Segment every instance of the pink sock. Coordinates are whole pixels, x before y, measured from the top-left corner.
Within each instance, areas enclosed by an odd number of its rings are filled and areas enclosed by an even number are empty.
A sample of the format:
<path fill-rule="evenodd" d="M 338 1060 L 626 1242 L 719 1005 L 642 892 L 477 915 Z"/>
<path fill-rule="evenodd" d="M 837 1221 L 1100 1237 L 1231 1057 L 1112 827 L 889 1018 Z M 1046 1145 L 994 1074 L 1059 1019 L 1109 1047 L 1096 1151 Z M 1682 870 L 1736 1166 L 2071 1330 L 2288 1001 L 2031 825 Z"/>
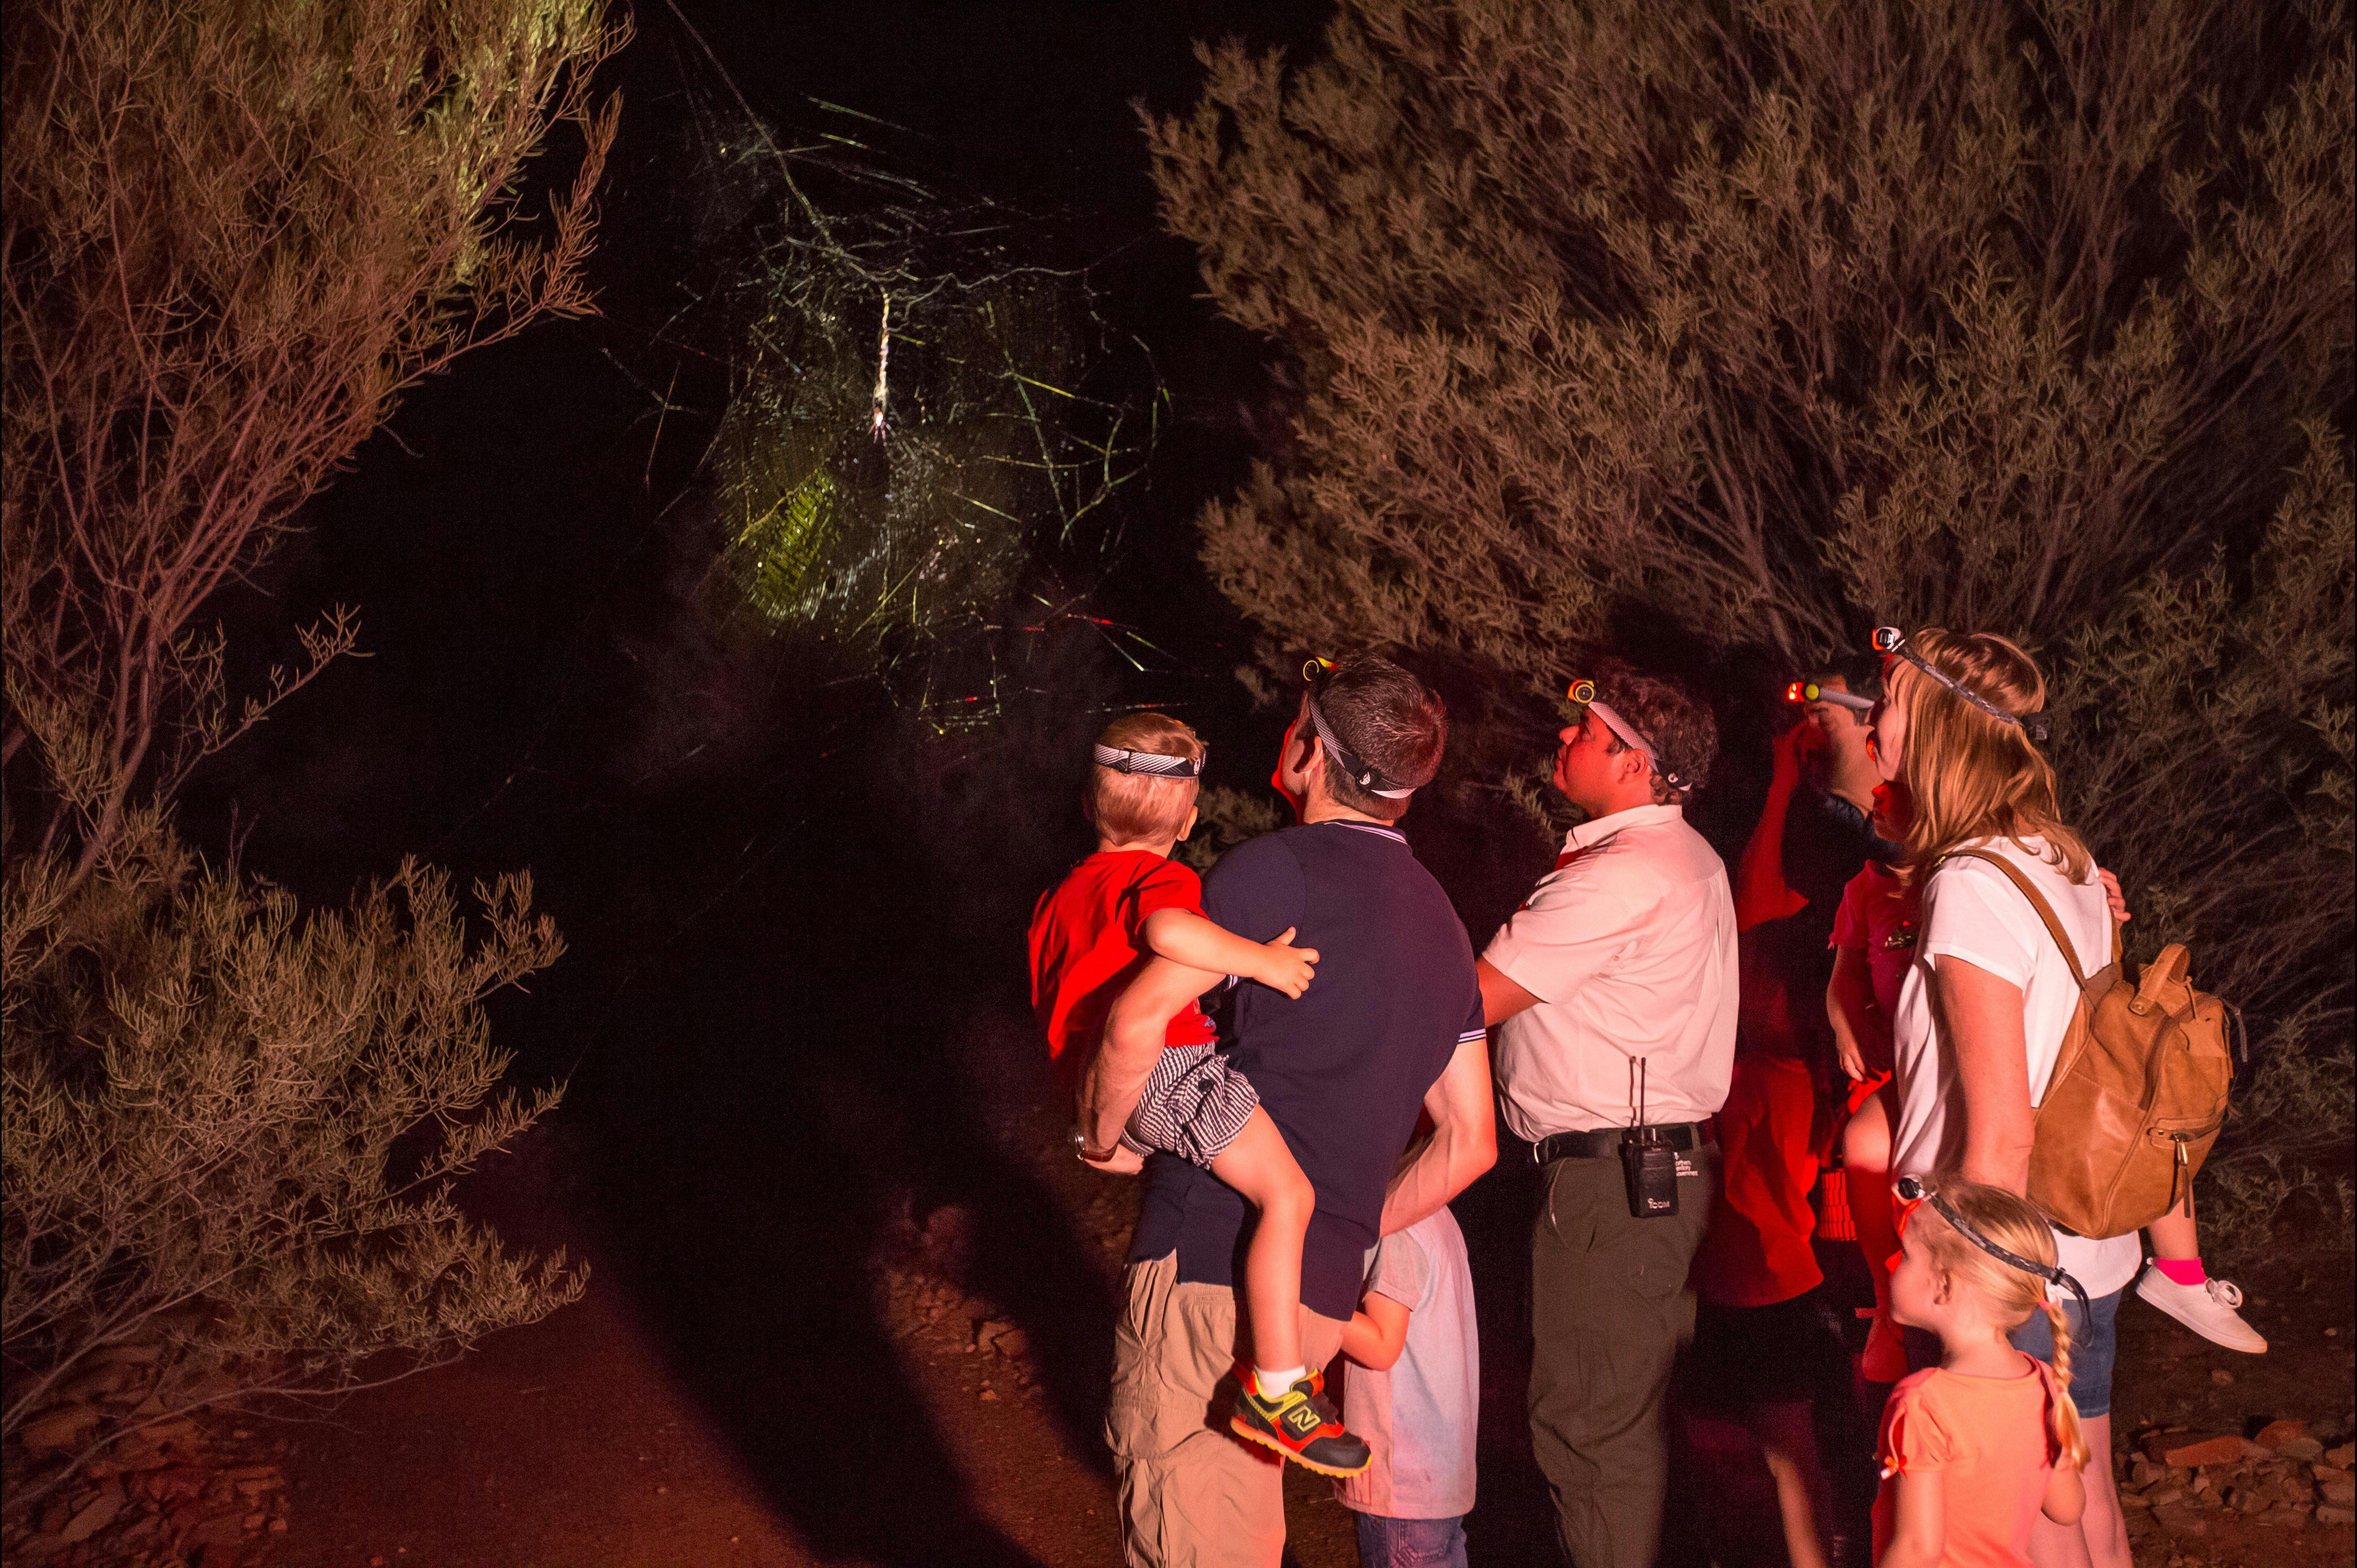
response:
<path fill-rule="evenodd" d="M 2200 1259 L 2169 1259 L 2156 1257 L 2154 1264 L 2168 1280 L 2181 1286 L 2196 1286 L 2204 1283 L 2208 1277 Z"/>

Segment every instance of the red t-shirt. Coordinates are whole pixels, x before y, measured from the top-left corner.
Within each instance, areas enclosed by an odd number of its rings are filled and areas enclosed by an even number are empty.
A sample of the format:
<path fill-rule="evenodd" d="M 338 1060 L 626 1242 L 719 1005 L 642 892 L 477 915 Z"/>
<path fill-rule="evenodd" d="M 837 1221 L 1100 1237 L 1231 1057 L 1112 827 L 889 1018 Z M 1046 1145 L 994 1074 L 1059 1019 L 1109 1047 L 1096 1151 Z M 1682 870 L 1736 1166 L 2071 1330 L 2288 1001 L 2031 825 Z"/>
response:
<path fill-rule="evenodd" d="M 1810 1198 L 1819 1175 L 1820 1158 L 1811 1144 L 1815 1093 L 1807 1066 L 1788 1057 L 1751 1053 L 1736 1058 L 1727 1100 L 1717 1116 L 1721 1188 L 1690 1276 L 1698 1294 L 1719 1306 L 1762 1306 L 1792 1299 L 1820 1283 L 1824 1277 L 1810 1244 L 1817 1221 Z"/>
<path fill-rule="evenodd" d="M 1895 1017 L 1901 983 L 1915 955 L 1920 904 L 1920 893 L 1878 864 L 1869 862 L 1845 887 L 1835 918 L 1830 946 L 1859 950 L 1866 955 L 1875 1000 L 1886 1017 Z"/>
<path fill-rule="evenodd" d="M 1193 870 L 1151 852 L 1131 850 L 1093 853 L 1039 899 L 1029 930 L 1031 998 L 1060 1082 L 1068 1090 L 1077 1089 L 1100 1037 L 1112 1004 L 1149 957 L 1143 932 L 1147 916 L 1167 907 L 1201 913 L 1200 883 Z M 1192 1001 L 1168 1022 L 1165 1047 L 1214 1043 L 1217 1031 Z"/>

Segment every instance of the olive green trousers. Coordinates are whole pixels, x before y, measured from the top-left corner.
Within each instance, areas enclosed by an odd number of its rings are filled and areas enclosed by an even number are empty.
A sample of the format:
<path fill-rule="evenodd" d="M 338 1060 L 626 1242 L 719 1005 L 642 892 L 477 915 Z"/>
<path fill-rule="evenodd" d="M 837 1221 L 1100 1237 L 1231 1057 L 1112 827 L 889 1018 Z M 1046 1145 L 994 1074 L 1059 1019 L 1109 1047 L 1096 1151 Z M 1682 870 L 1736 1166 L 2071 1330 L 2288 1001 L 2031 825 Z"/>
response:
<path fill-rule="evenodd" d="M 1676 1215 L 1638 1220 L 1629 1211 L 1622 1165 L 1618 1158 L 1559 1158 L 1544 1173 L 1532 1245 L 1533 1369 L 1527 1404 L 1535 1456 L 1552 1491 L 1562 1550 L 1575 1568 L 1654 1568 L 1661 1540 L 1668 1462 L 1666 1392 L 1676 1351 L 1693 1337 L 1695 1306 L 1686 1274 L 1708 1219 L 1718 1150 L 1708 1144 L 1680 1157 Z"/>

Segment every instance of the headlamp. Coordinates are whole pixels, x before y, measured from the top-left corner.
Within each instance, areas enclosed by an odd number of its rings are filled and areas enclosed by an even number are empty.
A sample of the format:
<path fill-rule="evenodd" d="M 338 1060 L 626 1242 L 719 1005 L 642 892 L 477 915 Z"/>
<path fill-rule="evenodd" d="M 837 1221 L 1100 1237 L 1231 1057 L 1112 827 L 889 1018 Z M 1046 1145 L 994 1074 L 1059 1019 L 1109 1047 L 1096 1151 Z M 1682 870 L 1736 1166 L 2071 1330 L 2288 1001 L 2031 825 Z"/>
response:
<path fill-rule="evenodd" d="M 1338 666 L 1335 660 L 1314 655 L 1306 660 L 1301 671 L 1308 690 L 1305 693 L 1306 705 L 1316 734 L 1336 765 L 1361 790 L 1383 799 L 1400 800 L 1412 796 L 1416 786 L 1398 787 L 1340 740 L 1325 717 L 1316 698 L 1318 690 Z"/>
<path fill-rule="evenodd" d="M 2088 1322 L 2090 1311 L 2087 1295 L 2079 1282 L 2060 1265 L 2043 1265 L 2004 1248 L 1977 1231 L 1937 1189 L 1913 1175 L 1901 1176 L 1894 1186 L 1899 1196 L 1909 1207 L 1926 1201 L 1966 1240 L 2006 1265 L 2068 1289 L 2077 1299 L 2081 1311 L 2081 1323 Z"/>
<path fill-rule="evenodd" d="M 1788 684 L 1784 699 L 1790 703 L 1824 703 L 1858 712 L 1870 711 L 1875 704 L 1872 699 L 1846 692 L 1827 689 L 1813 682 L 1799 681 Z"/>
<path fill-rule="evenodd" d="M 2030 740 L 2042 744 L 2048 737 L 2048 726 L 2043 718 L 2016 714 L 1994 703 L 1943 671 L 1907 645 L 1907 636 L 1897 627 L 1878 627 L 1871 634 L 1872 646 L 1877 652 L 1905 660 L 1986 715 L 1999 722 L 2020 728 Z"/>
<path fill-rule="evenodd" d="M 1626 746 L 1645 757 L 1660 778 L 1674 789 L 1683 790 L 1688 787 L 1678 775 L 1667 768 L 1658 752 L 1635 726 L 1598 698 L 1597 685 L 1591 679 L 1574 679 L 1566 688 L 1566 694 L 1573 703 L 1585 707 Z"/>

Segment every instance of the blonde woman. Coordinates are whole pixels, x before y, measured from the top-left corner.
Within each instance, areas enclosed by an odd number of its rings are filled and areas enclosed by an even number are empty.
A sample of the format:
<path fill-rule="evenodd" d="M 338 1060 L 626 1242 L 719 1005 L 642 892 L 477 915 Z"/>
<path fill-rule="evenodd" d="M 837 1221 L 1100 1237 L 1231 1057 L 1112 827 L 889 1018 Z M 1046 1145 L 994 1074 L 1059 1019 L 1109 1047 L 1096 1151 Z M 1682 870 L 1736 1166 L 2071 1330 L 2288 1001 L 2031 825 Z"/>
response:
<path fill-rule="evenodd" d="M 2040 916 L 1998 867 L 1953 854 L 1969 848 L 1998 855 L 2023 873 L 2051 905 L 2084 965 L 2100 965 L 2113 943 L 2112 916 L 2091 854 L 2060 813 L 2054 773 L 2040 748 L 2046 686 L 2037 665 L 2019 647 L 1995 634 L 1883 629 L 1876 643 L 1886 654 L 1885 697 L 1874 717 L 1878 766 L 1885 778 L 1904 783 L 1913 807 L 1897 870 L 1921 896 L 1919 935 L 1893 1020 L 1898 1111 L 1890 1169 L 1893 1178 L 1943 1172 L 2019 1196 L 2026 1189 L 2034 1108 L 2044 1093 L 2078 1000 L 2078 984 Z M 2030 1558 L 2041 1568 L 2129 1568 L 2130 1558 L 2110 1466 L 2110 1388 L 2115 1309 L 2141 1259 L 2136 1235 L 2097 1240 L 2057 1232 L 2056 1260 L 2083 1288 L 2088 1304 L 2069 1303 L 2070 1392 L 2083 1418 L 2087 1445 L 2104 1459 L 2088 1468 L 2084 1515 L 2069 1526 L 2040 1518 L 2031 1533 Z M 2051 1359 L 2054 1346 L 2045 1316 L 2032 1313 L 2013 1338 L 2019 1348 Z"/>

